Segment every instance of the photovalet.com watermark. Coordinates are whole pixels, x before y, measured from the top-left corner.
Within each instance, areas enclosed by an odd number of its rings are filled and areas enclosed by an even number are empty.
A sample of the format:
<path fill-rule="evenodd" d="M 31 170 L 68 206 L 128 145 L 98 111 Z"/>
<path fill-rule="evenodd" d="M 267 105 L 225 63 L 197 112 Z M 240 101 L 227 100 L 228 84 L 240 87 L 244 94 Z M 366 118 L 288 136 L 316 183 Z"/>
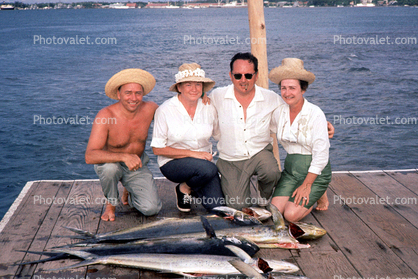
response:
<path fill-rule="evenodd" d="M 397 117 L 393 118 L 388 116 L 383 117 L 378 115 L 371 117 L 365 117 L 351 116 L 347 117 L 340 115 L 334 115 L 333 120 L 333 125 L 418 125 L 418 117 Z"/>
<path fill-rule="evenodd" d="M 334 204 L 347 205 L 363 205 L 361 204 L 370 205 L 382 205 L 386 204 L 391 205 L 417 205 L 418 201 L 416 197 L 396 197 L 394 200 L 387 196 L 388 197 L 380 197 L 376 195 L 375 197 L 359 197 L 355 196 L 349 197 L 343 197 L 340 195 L 334 195 L 334 196 L 333 200 Z"/>
<path fill-rule="evenodd" d="M 183 44 L 196 45 L 240 45 L 244 44 L 248 45 L 255 44 L 266 44 L 266 38 L 241 38 L 238 36 L 230 36 L 226 35 L 224 36 L 201 36 L 183 35 Z"/>
<path fill-rule="evenodd" d="M 117 119 L 115 118 L 94 118 L 87 116 L 78 116 L 80 115 L 66 117 L 58 116 L 44 117 L 41 115 L 34 115 L 33 118 L 33 124 L 36 125 L 91 125 L 95 123 L 96 124 L 117 124 Z"/>
<path fill-rule="evenodd" d="M 45 197 L 41 195 L 34 195 L 33 197 L 33 201 L 34 205 L 38 204 L 39 205 L 68 205 L 66 204 L 75 205 L 91 205 L 89 204 L 104 205 L 108 203 L 106 202 L 110 202 L 112 204 L 117 204 L 117 199 L 108 199 L 104 197 L 99 197 L 92 200 L 88 197 L 77 197 L 79 196 L 73 197 Z"/>
<path fill-rule="evenodd" d="M 352 36 L 334 35 L 333 40 L 334 44 L 347 45 L 404 45 L 414 45 L 418 44 L 417 37 L 402 37 L 392 38 L 388 36 L 379 37 L 378 35 L 374 36 Z"/>
<path fill-rule="evenodd" d="M 36 45 L 117 45 L 117 39 L 113 37 L 95 37 L 95 38 L 88 36 L 80 36 L 58 37 L 55 36 L 45 37 L 41 35 L 33 35 L 33 44 Z"/>

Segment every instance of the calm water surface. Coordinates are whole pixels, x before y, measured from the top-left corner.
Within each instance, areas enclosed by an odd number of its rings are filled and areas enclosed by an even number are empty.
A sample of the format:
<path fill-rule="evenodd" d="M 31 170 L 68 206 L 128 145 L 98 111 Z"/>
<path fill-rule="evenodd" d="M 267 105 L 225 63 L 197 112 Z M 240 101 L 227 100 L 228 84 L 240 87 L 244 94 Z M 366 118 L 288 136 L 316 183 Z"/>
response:
<path fill-rule="evenodd" d="M 0 124 L 0 217 L 2 217 L 27 181 L 46 179 L 85 179 L 96 178 L 93 167 L 84 163 L 84 153 L 91 128 L 91 124 L 70 123 L 78 117 L 92 120 L 100 109 L 115 102 L 104 95 L 104 86 L 111 76 L 122 69 L 134 67 L 146 69 L 155 76 L 158 85 L 146 98 L 160 104 L 173 95 L 167 88 L 172 84 L 179 65 L 185 62 L 198 62 L 219 87 L 229 84 L 228 70 L 230 58 L 237 52 L 250 51 L 247 9 L 150 10 L 146 9 L 131 10 L 61 10 L 0 12 L 0 83 L 1 87 Z M 317 79 L 307 91 L 306 98 L 323 109 L 328 119 L 336 127 L 336 135 L 331 141 L 331 161 L 334 170 L 408 169 L 418 167 L 417 146 L 418 62 L 418 8 L 331 8 L 265 9 L 267 36 L 269 69 L 277 66 L 284 57 L 297 57 L 305 60 L 305 67 L 316 74 Z M 63 38 L 88 38 L 92 43 L 96 38 L 103 42 L 116 39 L 116 44 L 63 44 Z M 150 168 L 156 176 L 162 176 L 147 142 L 147 150 L 151 158 Z M 396 39 L 415 38 L 415 43 L 395 44 Z M 369 44 L 376 38 L 392 44 Z M 379 124 L 369 124 L 377 118 L 387 119 Z M 52 121 L 55 116 L 55 124 L 42 124 L 39 120 Z M 404 123 L 400 125 L 392 124 L 397 118 Z M 277 87 L 271 83 L 269 87 L 277 92 Z M 44 38 L 46 43 L 40 44 L 40 38 Z M 49 43 L 55 37 L 57 44 Z M 281 157 L 286 156 L 281 149 Z"/>

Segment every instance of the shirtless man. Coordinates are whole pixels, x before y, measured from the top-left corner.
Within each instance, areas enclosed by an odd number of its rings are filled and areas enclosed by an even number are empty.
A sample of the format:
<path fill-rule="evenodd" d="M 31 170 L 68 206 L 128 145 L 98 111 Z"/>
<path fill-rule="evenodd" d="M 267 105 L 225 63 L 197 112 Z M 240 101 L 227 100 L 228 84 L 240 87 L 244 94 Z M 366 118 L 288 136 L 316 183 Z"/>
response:
<path fill-rule="evenodd" d="M 123 204 L 128 204 L 147 216 L 157 214 L 162 206 L 152 174 L 146 165 L 150 159 L 144 151 L 150 125 L 158 105 L 152 102 L 142 101 L 143 97 L 151 91 L 155 85 L 155 79 L 151 74 L 140 69 L 126 69 L 114 75 L 107 83 L 105 88 L 106 96 L 120 101 L 99 111 L 94 122 L 85 155 L 86 164 L 95 164 L 94 168 L 99 177 L 104 194 L 107 199 L 106 210 L 100 218 L 105 221 L 115 221 L 115 208 L 119 199 L 118 184 L 120 180 L 125 189 L 122 198 Z"/>

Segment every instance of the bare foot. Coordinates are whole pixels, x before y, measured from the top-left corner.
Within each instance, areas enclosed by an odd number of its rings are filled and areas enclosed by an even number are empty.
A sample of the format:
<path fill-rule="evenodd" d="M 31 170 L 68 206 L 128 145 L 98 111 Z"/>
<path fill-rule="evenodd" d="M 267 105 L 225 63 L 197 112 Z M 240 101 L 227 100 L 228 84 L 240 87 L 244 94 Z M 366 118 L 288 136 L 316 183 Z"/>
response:
<path fill-rule="evenodd" d="M 327 195 L 327 193 L 326 191 L 317 202 L 316 210 L 320 211 L 324 211 L 328 210 L 329 202 Z"/>
<path fill-rule="evenodd" d="M 115 219 L 115 206 L 114 206 L 109 203 L 105 205 L 107 206 L 106 207 L 105 211 L 101 217 L 102 220 L 105 221 L 114 221 Z"/>
<path fill-rule="evenodd" d="M 123 188 L 123 192 L 121 200 L 123 205 L 128 205 L 129 201 L 128 203 L 129 192 L 125 189 L 127 188 Z"/>

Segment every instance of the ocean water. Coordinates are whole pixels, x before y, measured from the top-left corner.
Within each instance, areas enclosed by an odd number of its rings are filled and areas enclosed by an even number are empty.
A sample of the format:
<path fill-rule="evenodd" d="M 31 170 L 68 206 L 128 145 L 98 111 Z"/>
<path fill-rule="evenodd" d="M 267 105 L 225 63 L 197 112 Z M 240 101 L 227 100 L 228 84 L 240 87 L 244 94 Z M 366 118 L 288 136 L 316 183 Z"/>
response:
<path fill-rule="evenodd" d="M 173 95 L 168 89 L 174 81 L 174 75 L 181 64 L 195 62 L 201 64 L 209 77 L 216 81 L 216 87 L 230 84 L 228 75 L 230 58 L 237 52 L 250 51 L 247 9 L 225 9 L 163 10 L 137 9 L 132 10 L 53 10 L 0 12 L 0 85 L 1 91 L 0 114 L 0 218 L 4 215 L 27 181 L 65 179 L 86 179 L 97 178 L 92 166 L 84 163 L 84 154 L 91 128 L 91 121 L 100 109 L 115 102 L 104 95 L 104 86 L 111 76 L 122 69 L 134 67 L 145 69 L 155 76 L 158 84 L 146 98 L 160 104 Z M 417 145 L 418 71 L 418 9 L 410 7 L 386 8 L 317 8 L 265 9 L 269 69 L 278 66 L 284 57 L 297 57 L 305 60 L 305 67 L 315 73 L 317 78 L 305 95 L 308 100 L 320 106 L 336 129 L 335 137 L 331 141 L 330 156 L 333 170 L 409 169 L 418 167 Z M 146 150 L 151 158 L 150 167 L 156 176 L 162 176 L 149 146 L 151 129 Z M 269 87 L 277 92 L 277 86 L 271 83 Z M 281 157 L 286 156 L 281 148 Z"/>

